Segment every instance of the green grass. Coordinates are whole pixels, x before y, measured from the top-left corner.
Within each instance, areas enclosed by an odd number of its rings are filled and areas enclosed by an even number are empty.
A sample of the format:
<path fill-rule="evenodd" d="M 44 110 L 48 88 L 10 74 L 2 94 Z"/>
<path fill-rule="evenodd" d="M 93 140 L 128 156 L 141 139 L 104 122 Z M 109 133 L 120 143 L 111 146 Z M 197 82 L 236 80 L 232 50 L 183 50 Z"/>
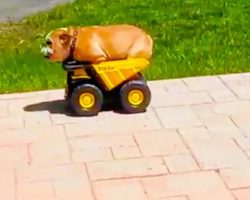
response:
<path fill-rule="evenodd" d="M 81 25 L 83 26 L 92 25 L 126 23 L 134 24 L 140 26 L 151 34 L 154 40 L 154 52 L 150 68 L 146 72 L 146 78 L 151 80 L 156 79 L 184 77 L 188 76 L 209 75 L 227 73 L 245 72 L 250 70 L 250 0 L 215 0 L 211 1 L 207 0 L 77 0 L 72 4 L 59 6 L 49 12 L 42 12 L 28 17 L 17 23 L 8 23 L 0 25 L 0 93 L 20 92 L 46 89 L 59 88 L 63 87 L 64 80 L 63 71 L 60 64 L 50 63 L 46 61 L 40 53 L 40 47 L 46 34 L 51 30 L 60 27 L 71 25 Z"/>

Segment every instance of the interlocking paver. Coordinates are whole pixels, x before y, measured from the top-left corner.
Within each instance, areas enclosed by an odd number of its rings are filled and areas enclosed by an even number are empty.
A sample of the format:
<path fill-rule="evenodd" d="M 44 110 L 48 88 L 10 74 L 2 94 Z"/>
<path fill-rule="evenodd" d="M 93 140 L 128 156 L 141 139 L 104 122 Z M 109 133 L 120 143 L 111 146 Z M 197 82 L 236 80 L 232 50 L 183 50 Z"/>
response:
<path fill-rule="evenodd" d="M 100 112 L 97 117 L 75 117 L 68 115 L 63 98 L 63 89 L 56 90 L 6 95 L 0 95 L 0 199 L 9 200 L 66 200 L 70 199 L 79 200 L 133 199 L 140 200 L 241 200 L 249 199 L 250 177 L 250 120 L 250 94 L 248 87 L 250 80 L 250 73 L 238 74 L 153 81 L 148 82 L 152 92 L 152 101 L 146 113 L 128 115 L 109 111 Z"/>
<path fill-rule="evenodd" d="M 0 162 L 2 166 L 8 166 L 13 168 L 20 165 L 28 165 L 30 160 L 29 161 L 28 151 L 28 147 L 25 145 L 21 145 L 23 146 L 10 146 L 0 147 Z"/>
<path fill-rule="evenodd" d="M 218 191 L 214 190 L 216 191 L 210 191 L 200 194 L 189 195 L 188 198 L 190 200 L 235 200 L 234 196 L 233 196 L 229 190 L 228 192 L 225 188 L 224 190 Z"/>
<path fill-rule="evenodd" d="M 250 138 L 240 138 L 236 139 L 237 144 L 244 150 L 250 150 Z"/>
<path fill-rule="evenodd" d="M 162 131 L 160 132 L 155 132 L 135 135 L 138 144 L 140 149 L 144 156 L 155 156 L 170 155 L 175 154 L 188 152 L 183 142 L 179 136 L 175 131 Z"/>
<path fill-rule="evenodd" d="M 117 147 L 112 147 L 112 151 L 114 155 L 115 159 L 119 159 L 134 158 L 140 157 L 142 156 L 137 146 L 115 146 Z"/>
<path fill-rule="evenodd" d="M 190 92 L 188 87 L 187 86 L 184 82 L 183 80 L 179 79 L 170 79 L 166 81 L 165 85 L 164 85 L 167 91 L 171 93 L 174 92 L 172 93 L 177 93 Z"/>
<path fill-rule="evenodd" d="M 196 77 L 184 78 L 183 80 L 191 91 L 208 91 L 213 90 L 211 91 L 218 90 L 223 90 L 227 89 L 225 85 L 223 83 L 218 77 L 214 76 L 209 76 L 211 77 Z"/>
<path fill-rule="evenodd" d="M 96 199 L 99 200 L 144 200 L 148 200 L 140 183 L 138 180 L 115 180 L 111 181 L 107 181 L 95 182 L 94 185 L 94 190 L 96 195 Z"/>
<path fill-rule="evenodd" d="M 226 188 L 220 178 L 216 173 L 212 172 L 194 172 L 190 173 L 161 176 L 145 178 L 141 181 L 148 195 L 152 199 L 159 199 L 167 197 L 172 197 L 180 195 L 197 195 L 205 193 L 209 191 L 216 194 L 218 192 L 226 192 Z"/>
<path fill-rule="evenodd" d="M 87 178 L 88 177 L 86 177 L 79 173 L 77 178 L 76 176 L 57 180 L 54 181 L 54 185 L 55 195 L 57 200 L 70 200 L 68 199 L 77 200 L 95 200 L 93 194 L 91 190 L 91 186 Z"/>
<path fill-rule="evenodd" d="M 154 93 L 154 98 L 152 98 L 152 104 L 154 107 L 175 106 L 190 105 L 197 104 L 212 103 L 213 101 L 208 95 L 207 93 L 203 92 L 193 92 L 173 93 L 172 91 L 172 93 L 165 91 L 157 91 L 155 92 Z M 158 97 L 160 96 L 161 98 Z"/>
<path fill-rule="evenodd" d="M 221 90 L 209 91 L 208 93 L 212 98 L 215 102 L 222 102 L 233 101 L 237 100 L 237 98 L 234 94 L 233 92 L 228 89 L 226 90 Z"/>
<path fill-rule="evenodd" d="M 49 115 L 48 111 L 42 111 L 44 112 L 32 113 L 25 113 L 24 115 L 24 119 L 25 127 L 29 128 L 31 127 L 48 126 L 52 125 L 51 122 L 50 117 L 50 113 Z"/>
<path fill-rule="evenodd" d="M 250 188 L 244 188 L 246 189 L 241 189 L 233 190 L 232 192 L 236 198 L 238 200 L 248 200 L 250 196 Z"/>
<path fill-rule="evenodd" d="M 183 172 L 194 171 L 198 171 L 199 169 L 199 168 L 195 161 L 190 154 L 186 153 L 187 154 L 181 154 L 166 156 L 164 158 L 165 162 L 167 166 L 170 171 L 170 172 L 174 173 Z"/>
<path fill-rule="evenodd" d="M 24 121 L 22 117 L 18 116 L 10 116 L 6 117 L 0 118 L 0 131 L 4 130 L 15 129 L 20 129 L 24 128 Z"/>
<path fill-rule="evenodd" d="M 229 117 L 223 116 L 215 116 L 208 119 L 204 120 L 203 121 L 204 125 L 206 126 L 211 135 L 215 137 L 216 138 L 239 138 L 243 137 L 243 135 L 241 131 L 232 121 Z"/>
<path fill-rule="evenodd" d="M 68 123 L 71 119 L 79 121 L 73 124 L 67 124 L 65 125 L 68 137 L 72 138 L 76 137 L 94 135 L 118 134 L 130 133 L 133 129 L 133 132 L 142 132 L 149 131 L 158 130 L 162 129 L 161 125 L 153 110 L 149 107 L 148 111 L 144 113 L 134 114 L 136 115 L 131 115 L 117 114 L 112 112 L 108 112 L 100 113 L 97 118 L 71 118 L 65 121 L 69 121 L 63 123 Z M 131 124 L 133 127 L 131 130 Z"/>
<path fill-rule="evenodd" d="M 188 127 L 199 126 L 203 124 L 195 113 L 190 107 L 186 106 L 182 106 L 180 107 L 175 107 L 161 108 L 157 108 L 156 111 L 165 128 L 170 129 L 174 129 Z"/>
<path fill-rule="evenodd" d="M 232 120 L 236 123 L 239 128 L 244 131 L 247 136 L 250 137 L 249 130 L 250 132 L 250 122 L 249 115 L 250 111 L 249 113 L 236 115 L 234 116 L 232 116 Z"/>
<path fill-rule="evenodd" d="M 230 82 L 231 81 L 227 82 L 226 81 L 226 85 L 241 99 L 248 99 L 250 98 L 250 94 L 248 86 L 250 83 L 250 79 L 246 79 L 248 80 L 242 80 Z"/>
<path fill-rule="evenodd" d="M 18 184 L 33 182 L 47 181 L 56 180 L 62 179 L 67 180 L 67 178 L 71 179 L 72 178 L 77 178 L 82 177 L 83 179 L 87 179 L 87 174 L 86 169 L 84 165 L 76 164 L 68 165 L 48 166 L 22 166 L 17 168 L 17 176 Z"/>
<path fill-rule="evenodd" d="M 157 199 L 158 200 L 187 200 L 187 198 L 185 197 L 169 197 L 165 198 Z"/>
<path fill-rule="evenodd" d="M 185 128 L 183 128 L 179 129 L 180 136 L 181 135 L 184 139 L 185 141 L 190 142 L 188 141 L 203 140 L 208 140 L 212 138 L 212 137 L 209 132 L 208 129 L 203 126 L 199 127 Z"/>
<path fill-rule="evenodd" d="M 15 175 L 14 168 L 8 167 L 4 167 L 2 166 L 2 162 L 0 162 L 0 195 L 0 199 L 13 200 L 15 200 L 16 193 L 15 180 Z"/>
<path fill-rule="evenodd" d="M 26 200 L 39 199 L 39 200 L 46 199 L 50 199 L 54 197 L 53 189 L 53 185 L 52 181 L 48 182 L 50 181 L 47 182 L 43 181 L 45 182 L 27 183 L 18 185 L 17 190 L 17 195 L 18 199 L 22 200 Z"/>
<path fill-rule="evenodd" d="M 165 165 L 163 160 L 160 158 L 137 158 L 135 159 L 121 160 L 109 161 L 92 163 L 88 163 L 88 169 L 90 176 L 92 180 L 114 179 L 123 178 L 131 178 L 135 177 L 144 176 L 166 174 L 168 173 Z"/>
<path fill-rule="evenodd" d="M 196 159 L 199 163 L 200 167 L 203 169 L 211 169 L 224 168 L 240 166 L 244 166 L 246 165 L 250 167 L 250 162 L 247 158 L 243 152 L 237 145 L 234 141 L 230 140 L 216 139 L 209 139 L 211 140 L 195 141 L 189 142 L 189 145 Z"/>
<path fill-rule="evenodd" d="M 221 170 L 220 173 L 220 174 L 229 188 L 232 189 L 234 189 L 246 187 L 250 187 L 250 168 L 249 166 L 247 167 L 243 165 L 236 168 L 226 169 Z"/>
<path fill-rule="evenodd" d="M 101 161 L 112 160 L 113 158 L 112 153 L 110 148 L 87 148 L 89 149 L 84 149 L 77 151 L 73 151 L 72 154 L 72 158 L 75 163 L 79 163 L 92 162 Z"/>
<path fill-rule="evenodd" d="M 69 142 L 72 150 L 75 151 L 82 150 L 90 148 L 104 148 L 111 147 L 130 146 L 135 146 L 136 144 L 132 135 L 119 135 L 113 134 L 108 137 L 106 136 L 108 135 L 98 135 L 86 137 L 70 139 Z"/>
<path fill-rule="evenodd" d="M 8 114 L 8 101 L 2 100 L 0 100 L 0 117 L 6 117 Z"/>

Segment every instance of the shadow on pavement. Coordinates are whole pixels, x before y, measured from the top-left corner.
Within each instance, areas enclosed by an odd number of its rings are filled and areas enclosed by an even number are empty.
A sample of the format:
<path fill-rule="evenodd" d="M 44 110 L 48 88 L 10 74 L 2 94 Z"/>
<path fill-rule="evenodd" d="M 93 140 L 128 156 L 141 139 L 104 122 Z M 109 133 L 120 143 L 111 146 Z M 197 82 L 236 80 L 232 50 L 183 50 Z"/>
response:
<path fill-rule="evenodd" d="M 32 112 L 47 111 L 51 113 L 52 114 L 60 114 L 69 116 L 73 117 L 75 116 L 74 112 L 70 109 L 68 102 L 64 100 L 55 100 L 51 101 L 48 101 L 34 104 L 28 105 L 23 108 L 25 112 Z M 105 103 L 105 105 L 102 110 L 102 112 L 105 111 L 112 111 L 119 114 L 128 114 L 122 110 L 119 105 L 114 103 L 115 102 L 108 102 L 110 103 Z"/>

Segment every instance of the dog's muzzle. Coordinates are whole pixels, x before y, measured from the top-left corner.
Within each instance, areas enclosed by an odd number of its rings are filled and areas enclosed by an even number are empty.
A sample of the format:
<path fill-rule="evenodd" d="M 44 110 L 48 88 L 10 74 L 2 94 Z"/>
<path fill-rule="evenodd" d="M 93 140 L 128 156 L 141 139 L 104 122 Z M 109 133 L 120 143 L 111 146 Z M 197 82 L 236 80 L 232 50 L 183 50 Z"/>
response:
<path fill-rule="evenodd" d="M 49 47 L 42 47 L 41 49 L 41 53 L 45 56 L 44 57 L 48 58 L 52 53 L 53 55 L 53 50 Z"/>

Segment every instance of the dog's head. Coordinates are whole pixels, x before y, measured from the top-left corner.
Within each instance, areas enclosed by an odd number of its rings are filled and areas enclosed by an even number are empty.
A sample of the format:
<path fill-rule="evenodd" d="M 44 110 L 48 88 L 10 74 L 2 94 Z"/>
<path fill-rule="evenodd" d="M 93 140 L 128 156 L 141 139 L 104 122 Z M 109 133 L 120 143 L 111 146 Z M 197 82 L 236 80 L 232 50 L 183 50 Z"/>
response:
<path fill-rule="evenodd" d="M 69 57 L 71 52 L 71 48 L 73 44 L 74 38 L 74 34 L 72 34 L 72 28 L 61 28 L 53 31 L 48 34 L 45 39 L 45 45 L 42 47 L 41 52 L 43 53 L 44 57 L 50 60 L 51 61 L 57 61 L 61 62 L 65 60 Z"/>

